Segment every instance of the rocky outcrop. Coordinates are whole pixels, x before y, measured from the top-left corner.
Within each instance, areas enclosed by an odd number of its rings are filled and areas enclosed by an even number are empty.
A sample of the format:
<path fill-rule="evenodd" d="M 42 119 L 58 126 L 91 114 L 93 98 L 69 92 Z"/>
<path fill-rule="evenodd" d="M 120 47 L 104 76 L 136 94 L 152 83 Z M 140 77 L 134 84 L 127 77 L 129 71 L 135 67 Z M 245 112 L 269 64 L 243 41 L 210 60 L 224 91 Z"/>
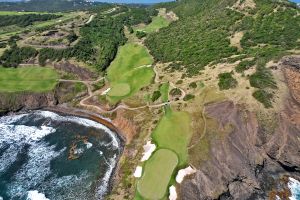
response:
<path fill-rule="evenodd" d="M 62 104 L 68 102 L 70 102 L 76 99 L 87 95 L 87 88 L 80 91 L 77 91 L 75 83 L 67 82 L 63 82 L 57 84 L 56 88 L 52 91 L 41 93 L 28 92 L 8 93 L 0 93 L 0 113 L 4 114 L 8 112 L 15 112 L 21 110 L 30 110 L 37 109 L 54 106 L 58 104 Z"/>
<path fill-rule="evenodd" d="M 67 61 L 62 61 L 58 63 L 54 63 L 53 65 L 55 69 L 60 70 L 65 72 L 74 74 L 80 78 L 82 80 L 89 80 L 93 79 L 97 77 L 97 74 L 96 74 L 85 68 L 78 66 L 75 65 Z"/>
<path fill-rule="evenodd" d="M 1 93 L 0 96 L 1 96 L 0 101 L 0 112 L 4 113 L 7 112 L 14 111 L 18 111 L 24 109 L 37 109 L 43 107 L 56 105 L 57 104 L 57 100 L 55 97 L 53 92 L 43 93 L 19 92 L 21 93 Z"/>
<path fill-rule="evenodd" d="M 291 96 L 286 99 L 285 104 L 285 109 L 276 114 L 276 126 L 271 130 L 263 124 L 256 114 L 247 110 L 247 108 L 229 101 L 207 105 L 205 110 L 207 117 L 216 120 L 219 126 L 219 133 L 223 130 L 225 126 L 231 126 L 232 128 L 229 133 L 211 141 L 209 153 L 209 159 L 203 162 L 198 168 L 194 176 L 185 180 L 180 187 L 180 198 L 184 200 L 233 199 L 241 200 L 254 199 L 275 199 L 276 195 L 271 196 L 277 188 L 277 182 L 285 176 L 291 176 L 300 180 L 300 107 L 298 99 L 300 92 L 296 77 L 300 77 L 300 68 L 299 70 L 300 59 L 296 58 L 290 58 L 288 62 L 282 62 L 282 68 L 285 73 Z"/>

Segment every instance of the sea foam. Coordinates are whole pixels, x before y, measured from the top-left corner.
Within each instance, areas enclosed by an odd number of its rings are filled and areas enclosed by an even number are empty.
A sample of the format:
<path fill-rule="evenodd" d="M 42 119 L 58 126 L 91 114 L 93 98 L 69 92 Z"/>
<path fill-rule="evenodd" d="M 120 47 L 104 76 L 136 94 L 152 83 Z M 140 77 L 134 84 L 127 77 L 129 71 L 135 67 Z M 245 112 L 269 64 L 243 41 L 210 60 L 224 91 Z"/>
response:
<path fill-rule="evenodd" d="M 28 193 L 27 200 L 51 200 L 47 198 L 46 197 L 44 194 L 37 192 L 39 191 L 33 190 L 35 191 L 28 191 Z"/>
<path fill-rule="evenodd" d="M 299 181 L 295 179 L 290 177 L 289 179 L 288 186 L 291 192 L 291 197 L 288 198 L 291 200 L 300 200 L 300 183 Z"/>
<path fill-rule="evenodd" d="M 87 127 L 91 127 L 105 131 L 111 137 L 113 146 L 116 148 L 119 148 L 119 141 L 117 137 L 114 132 L 113 132 L 107 127 L 99 123 L 92 120 L 87 119 L 73 116 L 62 116 L 52 112 L 48 111 L 36 111 L 35 113 L 40 115 L 44 117 L 45 118 L 50 118 L 53 120 L 55 120 L 63 122 L 70 122 L 75 123 L 86 126 Z"/>

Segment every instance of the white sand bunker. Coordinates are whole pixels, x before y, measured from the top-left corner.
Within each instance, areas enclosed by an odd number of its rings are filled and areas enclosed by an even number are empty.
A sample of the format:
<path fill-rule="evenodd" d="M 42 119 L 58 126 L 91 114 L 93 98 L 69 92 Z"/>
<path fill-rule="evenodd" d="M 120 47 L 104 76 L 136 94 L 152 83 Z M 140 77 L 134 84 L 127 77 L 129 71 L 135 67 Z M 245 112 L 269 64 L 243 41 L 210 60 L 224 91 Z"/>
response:
<path fill-rule="evenodd" d="M 105 95 L 112 89 L 110 88 L 107 89 L 101 93 L 101 95 Z"/>
<path fill-rule="evenodd" d="M 134 173 L 134 177 L 139 178 L 142 176 L 142 167 L 141 166 L 137 166 L 135 172 Z"/>
<path fill-rule="evenodd" d="M 177 194 L 175 186 L 171 185 L 173 186 L 169 187 L 169 191 L 170 195 L 169 196 L 169 200 L 176 200 L 177 198 Z"/>
<path fill-rule="evenodd" d="M 143 162 L 149 159 L 154 151 L 155 151 L 156 147 L 156 145 L 151 143 L 151 141 L 148 141 L 146 145 L 143 146 L 144 150 L 143 156 L 141 160 Z"/>
<path fill-rule="evenodd" d="M 183 180 L 185 176 L 192 174 L 196 172 L 196 170 L 189 166 L 190 167 L 188 167 L 184 169 L 179 170 L 177 175 L 176 177 L 176 181 L 177 183 L 181 183 Z"/>

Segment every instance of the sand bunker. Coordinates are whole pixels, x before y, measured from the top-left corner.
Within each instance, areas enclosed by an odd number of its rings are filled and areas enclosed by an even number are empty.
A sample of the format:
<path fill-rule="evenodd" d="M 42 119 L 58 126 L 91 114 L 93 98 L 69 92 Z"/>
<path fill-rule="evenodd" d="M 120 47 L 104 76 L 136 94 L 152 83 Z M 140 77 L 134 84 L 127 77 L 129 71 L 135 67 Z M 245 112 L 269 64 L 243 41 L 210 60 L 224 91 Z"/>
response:
<path fill-rule="evenodd" d="M 155 151 L 156 147 L 156 145 L 151 143 L 151 141 L 148 141 L 146 145 L 143 146 L 144 150 L 143 156 L 141 160 L 143 162 L 149 159 L 154 151 Z"/>
<path fill-rule="evenodd" d="M 173 186 L 169 187 L 169 191 L 170 195 L 169 196 L 169 200 L 176 200 L 177 198 L 177 194 L 175 186 L 171 185 Z"/>
<path fill-rule="evenodd" d="M 188 167 L 184 169 L 179 170 L 177 175 L 176 177 L 176 181 L 177 183 L 181 183 L 183 180 L 185 176 L 192 174 L 196 172 L 196 170 L 189 166 L 190 167 Z"/>
<path fill-rule="evenodd" d="M 139 178 L 142 176 L 142 167 L 141 166 L 137 166 L 135 172 L 134 173 L 134 177 Z"/>

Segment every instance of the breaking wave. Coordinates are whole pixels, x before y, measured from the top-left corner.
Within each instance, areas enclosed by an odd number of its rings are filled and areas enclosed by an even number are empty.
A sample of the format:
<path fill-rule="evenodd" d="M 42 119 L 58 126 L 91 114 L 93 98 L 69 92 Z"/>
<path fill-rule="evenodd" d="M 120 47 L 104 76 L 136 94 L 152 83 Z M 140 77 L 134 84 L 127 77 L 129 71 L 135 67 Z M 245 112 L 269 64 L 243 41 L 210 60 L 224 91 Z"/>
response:
<path fill-rule="evenodd" d="M 289 179 L 288 186 L 291 192 L 291 197 L 288 199 L 293 200 L 300 200 L 300 183 L 299 181 L 295 179 L 290 177 Z"/>
<path fill-rule="evenodd" d="M 30 113 L 12 116 L 0 117 L 0 200 L 14 198 L 14 199 L 41 200 L 80 199 L 103 199 L 108 190 L 109 182 L 121 151 L 121 142 L 115 133 L 103 125 L 91 120 L 74 116 L 62 116 L 52 112 L 46 111 L 35 111 Z M 74 159 L 70 159 L 70 150 L 72 145 L 77 149 L 73 152 L 81 152 Z M 94 133 L 95 131 L 99 134 L 87 134 L 90 132 Z M 74 131 L 78 132 L 75 136 Z"/>

